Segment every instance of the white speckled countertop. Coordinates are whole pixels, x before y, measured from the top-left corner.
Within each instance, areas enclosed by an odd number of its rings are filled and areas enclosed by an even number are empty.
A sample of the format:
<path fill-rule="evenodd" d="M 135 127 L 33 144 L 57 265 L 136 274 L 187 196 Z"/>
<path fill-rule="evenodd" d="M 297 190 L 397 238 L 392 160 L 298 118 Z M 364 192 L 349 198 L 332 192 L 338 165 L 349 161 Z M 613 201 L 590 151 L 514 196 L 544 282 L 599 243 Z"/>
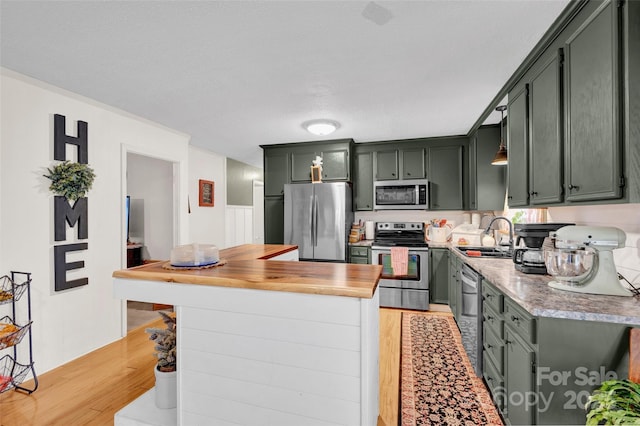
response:
<path fill-rule="evenodd" d="M 450 248 L 453 253 L 478 272 L 486 279 L 534 316 L 596 321 L 635 325 L 640 325 L 640 299 L 636 297 L 609 296 L 578 293 L 550 288 L 547 284 L 553 278 L 548 275 L 525 274 L 515 270 L 512 259 L 504 259 L 467 257 L 458 250 L 451 246 L 430 244 L 430 247 Z"/>

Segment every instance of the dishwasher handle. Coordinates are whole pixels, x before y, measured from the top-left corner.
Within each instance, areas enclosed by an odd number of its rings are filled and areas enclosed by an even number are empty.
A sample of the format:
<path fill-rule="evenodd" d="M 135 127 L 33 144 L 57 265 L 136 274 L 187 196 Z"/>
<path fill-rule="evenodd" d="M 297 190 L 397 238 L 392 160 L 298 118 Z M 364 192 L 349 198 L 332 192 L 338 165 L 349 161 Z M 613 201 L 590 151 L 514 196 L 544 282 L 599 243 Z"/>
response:
<path fill-rule="evenodd" d="M 479 278 L 479 274 L 478 274 L 470 268 L 465 265 L 461 271 L 461 279 L 463 283 L 477 291 Z"/>

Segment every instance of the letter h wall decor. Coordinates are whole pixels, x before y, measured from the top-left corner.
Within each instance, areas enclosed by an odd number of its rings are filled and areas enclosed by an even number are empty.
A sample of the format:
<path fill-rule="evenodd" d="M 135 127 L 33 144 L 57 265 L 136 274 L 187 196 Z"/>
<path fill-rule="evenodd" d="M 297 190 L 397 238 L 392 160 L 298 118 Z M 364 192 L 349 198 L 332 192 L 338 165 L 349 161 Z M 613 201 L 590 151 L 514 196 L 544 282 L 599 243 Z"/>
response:
<path fill-rule="evenodd" d="M 82 196 L 76 199 L 72 207 L 67 196 L 55 195 L 54 200 L 54 242 L 67 241 L 67 224 L 72 228 L 77 225 L 77 240 L 88 240 L 88 198 Z M 65 129 L 65 115 L 54 114 L 54 160 L 67 162 L 66 149 L 68 144 L 76 146 L 78 163 L 87 165 L 88 161 L 88 124 L 83 121 L 77 121 L 77 137 L 67 135 Z M 67 271 L 84 268 L 85 264 L 83 260 L 67 262 L 67 253 L 88 250 L 88 242 L 75 242 L 77 243 L 53 245 L 54 262 L 55 292 L 89 284 L 87 277 L 67 280 Z"/>

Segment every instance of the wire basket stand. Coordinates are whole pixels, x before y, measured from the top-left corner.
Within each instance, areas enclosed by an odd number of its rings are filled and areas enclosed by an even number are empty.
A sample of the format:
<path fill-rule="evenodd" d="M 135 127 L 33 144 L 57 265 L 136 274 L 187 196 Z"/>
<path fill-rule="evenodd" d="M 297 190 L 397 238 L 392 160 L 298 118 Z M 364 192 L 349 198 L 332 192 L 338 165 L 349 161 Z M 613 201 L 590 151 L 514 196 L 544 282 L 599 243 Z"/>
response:
<path fill-rule="evenodd" d="M 31 297 L 30 287 L 31 283 L 31 273 L 11 271 L 11 276 L 0 276 L 0 305 L 11 303 L 12 307 L 12 317 L 6 316 L 0 319 L 6 326 L 13 326 L 12 331 L 0 336 L 0 350 L 13 347 L 13 356 L 8 354 L 0 358 L 0 393 L 13 389 L 30 394 L 38 388 L 38 380 L 34 368 L 32 340 Z M 19 326 L 15 323 L 17 314 L 16 304 L 21 298 L 26 292 L 28 321 L 27 325 Z M 28 340 L 29 364 L 18 363 L 18 346 L 27 334 Z M 21 386 L 30 371 L 33 378 L 33 389 Z"/>

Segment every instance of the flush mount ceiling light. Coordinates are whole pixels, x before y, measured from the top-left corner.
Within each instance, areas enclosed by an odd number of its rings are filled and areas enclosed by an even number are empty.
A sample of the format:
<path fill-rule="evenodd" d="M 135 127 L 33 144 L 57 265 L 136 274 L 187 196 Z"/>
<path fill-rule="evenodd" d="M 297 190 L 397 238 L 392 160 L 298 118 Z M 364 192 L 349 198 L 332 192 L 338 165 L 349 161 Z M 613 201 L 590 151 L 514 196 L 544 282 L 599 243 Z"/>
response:
<path fill-rule="evenodd" d="M 503 116 L 504 112 L 508 107 L 505 105 L 501 105 L 495 108 L 498 112 L 499 110 L 501 114 L 500 129 L 500 142 L 499 149 L 491 163 L 493 165 L 504 165 L 508 164 L 508 158 L 507 151 L 506 147 L 504 143 L 503 132 L 503 121 L 504 117 Z"/>
<path fill-rule="evenodd" d="M 322 136 L 328 135 L 332 133 L 341 126 L 336 121 L 324 119 L 320 119 L 318 120 L 314 120 L 308 121 L 302 124 L 303 128 L 304 128 L 309 132 L 315 135 Z"/>

